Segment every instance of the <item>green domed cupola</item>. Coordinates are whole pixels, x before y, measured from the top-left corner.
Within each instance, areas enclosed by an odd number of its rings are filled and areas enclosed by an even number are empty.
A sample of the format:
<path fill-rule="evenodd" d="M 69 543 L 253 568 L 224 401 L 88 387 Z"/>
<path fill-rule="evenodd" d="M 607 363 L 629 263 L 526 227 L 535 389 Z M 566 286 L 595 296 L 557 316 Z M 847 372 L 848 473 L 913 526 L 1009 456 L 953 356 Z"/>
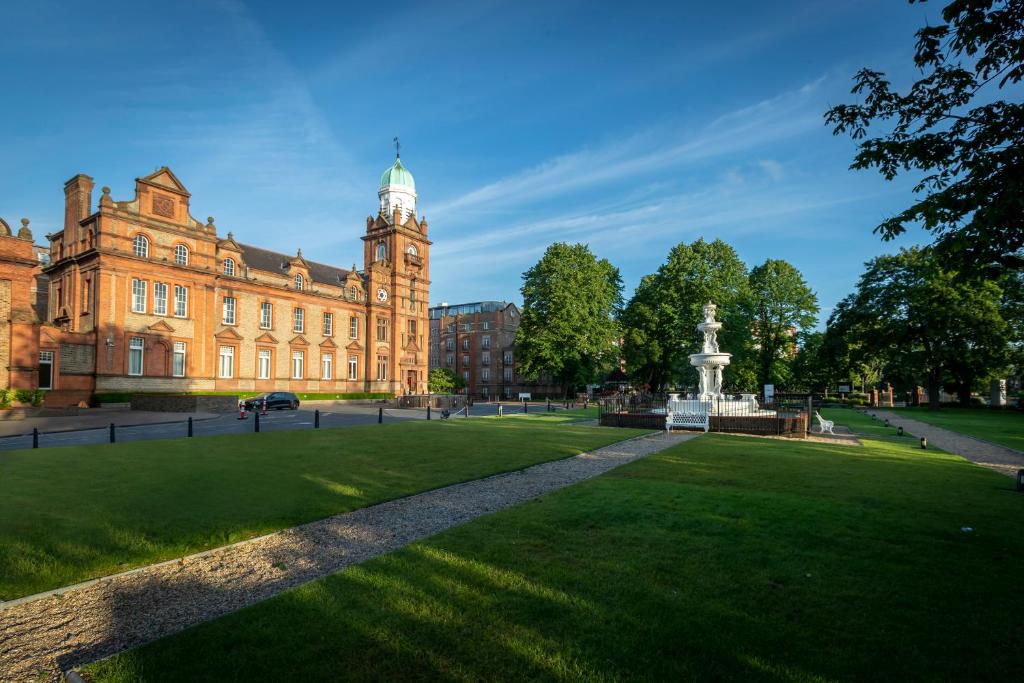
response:
<path fill-rule="evenodd" d="M 402 222 L 416 215 L 416 203 L 417 197 L 414 178 L 410 171 L 403 166 L 400 160 L 400 145 L 395 137 L 396 155 L 394 163 L 382 173 L 378 195 L 380 200 L 380 211 L 382 216 L 390 222 L 394 218 L 396 210 Z"/>
<path fill-rule="evenodd" d="M 382 174 L 379 188 L 383 189 L 391 185 L 405 186 L 415 190 L 415 183 L 412 173 L 401 164 L 400 158 L 396 158 L 395 162 L 387 169 Z"/>

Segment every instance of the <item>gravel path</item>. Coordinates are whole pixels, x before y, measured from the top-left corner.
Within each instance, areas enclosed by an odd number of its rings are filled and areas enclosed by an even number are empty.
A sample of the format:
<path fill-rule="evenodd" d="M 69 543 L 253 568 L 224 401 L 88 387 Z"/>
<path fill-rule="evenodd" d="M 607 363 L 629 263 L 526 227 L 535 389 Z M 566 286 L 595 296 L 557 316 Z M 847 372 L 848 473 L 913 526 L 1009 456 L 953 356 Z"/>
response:
<path fill-rule="evenodd" d="M 1018 469 L 1024 469 L 1024 453 L 1004 446 L 974 438 L 966 435 L 905 417 L 899 413 L 881 410 L 870 410 L 866 412 L 882 419 L 888 419 L 891 425 L 900 426 L 913 435 L 927 438 L 928 442 L 950 453 L 954 453 L 980 465 L 987 467 L 1014 478 Z"/>
<path fill-rule="evenodd" d="M 694 437 L 695 433 L 652 435 L 626 441 L 573 457 L 391 501 L 207 552 L 70 587 L 57 594 L 21 602 L 11 600 L 0 609 L 0 681 L 60 680 L 61 672 L 156 639 L 266 599 L 285 590 L 399 548 L 470 520 L 595 476 Z"/>

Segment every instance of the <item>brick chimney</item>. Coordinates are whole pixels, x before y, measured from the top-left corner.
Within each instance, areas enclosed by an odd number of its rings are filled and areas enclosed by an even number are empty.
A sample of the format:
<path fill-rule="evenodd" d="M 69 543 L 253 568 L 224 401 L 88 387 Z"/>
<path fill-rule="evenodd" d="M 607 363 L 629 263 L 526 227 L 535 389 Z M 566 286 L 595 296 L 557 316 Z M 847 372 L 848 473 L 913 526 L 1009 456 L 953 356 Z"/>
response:
<path fill-rule="evenodd" d="M 64 229 L 65 239 L 76 239 L 79 221 L 91 214 L 91 192 L 94 186 L 93 178 L 83 174 L 77 174 L 65 183 L 65 216 Z"/>

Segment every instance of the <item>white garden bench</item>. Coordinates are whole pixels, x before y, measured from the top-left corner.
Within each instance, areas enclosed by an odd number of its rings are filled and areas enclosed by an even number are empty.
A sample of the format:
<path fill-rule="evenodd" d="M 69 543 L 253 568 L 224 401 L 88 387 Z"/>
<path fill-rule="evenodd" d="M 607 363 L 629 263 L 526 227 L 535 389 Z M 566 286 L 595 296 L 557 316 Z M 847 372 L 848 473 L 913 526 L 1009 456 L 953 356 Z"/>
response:
<path fill-rule="evenodd" d="M 708 402 L 702 402 L 697 411 L 675 412 L 669 411 L 666 415 L 665 428 L 668 433 L 673 428 L 702 428 L 704 432 L 708 432 L 709 428 L 709 420 L 711 404 Z"/>
<path fill-rule="evenodd" d="M 819 433 L 828 433 L 834 435 L 834 421 L 824 419 L 817 410 L 815 412 L 815 416 L 819 423 Z"/>

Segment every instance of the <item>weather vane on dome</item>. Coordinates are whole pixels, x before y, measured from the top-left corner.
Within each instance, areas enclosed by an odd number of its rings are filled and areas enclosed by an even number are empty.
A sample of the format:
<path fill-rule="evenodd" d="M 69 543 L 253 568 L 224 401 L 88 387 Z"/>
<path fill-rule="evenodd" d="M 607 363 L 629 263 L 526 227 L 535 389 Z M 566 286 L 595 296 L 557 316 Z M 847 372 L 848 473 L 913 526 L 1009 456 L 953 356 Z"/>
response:
<path fill-rule="evenodd" d="M 393 138 L 393 140 L 396 150 L 396 159 L 401 157 L 400 156 L 400 142 L 398 137 L 397 136 Z"/>

